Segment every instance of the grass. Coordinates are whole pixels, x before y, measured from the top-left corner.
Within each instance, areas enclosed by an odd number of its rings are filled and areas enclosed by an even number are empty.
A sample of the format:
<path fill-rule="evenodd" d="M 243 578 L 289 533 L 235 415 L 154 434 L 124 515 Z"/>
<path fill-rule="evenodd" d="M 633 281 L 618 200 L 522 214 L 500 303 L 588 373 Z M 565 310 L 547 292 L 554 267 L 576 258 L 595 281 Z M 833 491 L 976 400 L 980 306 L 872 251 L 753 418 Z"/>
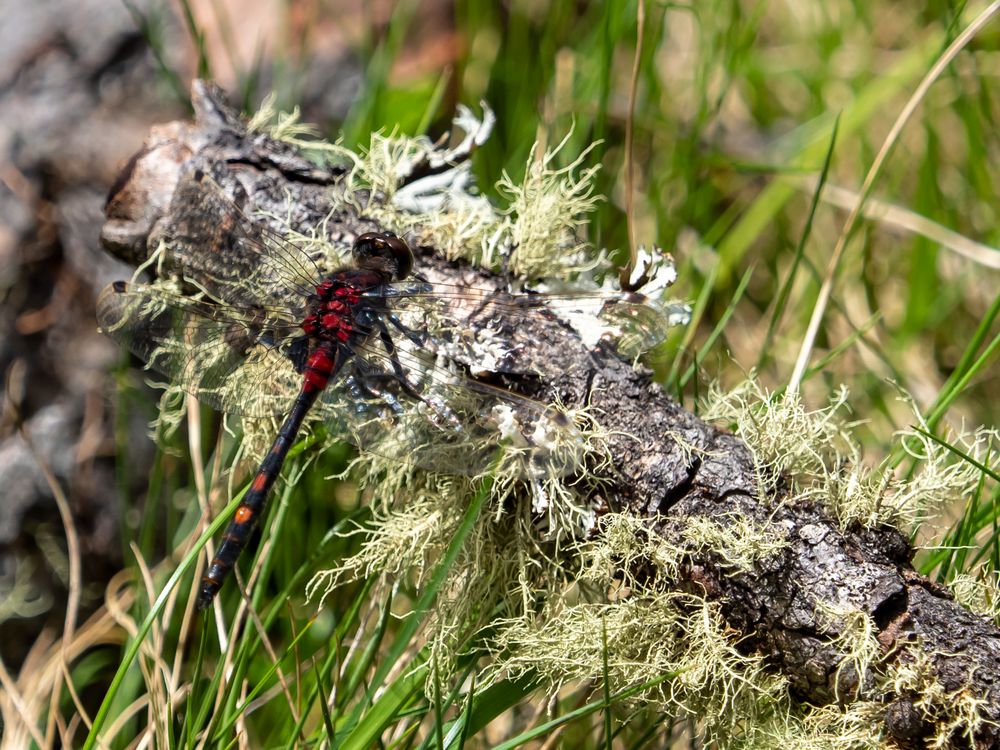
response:
<path fill-rule="evenodd" d="M 640 54 L 636 63 L 637 3 L 462 1 L 454 6 L 454 32 L 463 42 L 446 71 L 410 63 L 422 47 L 443 43 L 444 30 L 420 25 L 421 4 L 400 1 L 378 34 L 370 26 L 357 40 L 365 82 L 344 122 L 330 125 L 351 147 L 379 128 L 441 132 L 457 102 L 487 101 L 498 113 L 498 127 L 473 164 L 480 186 L 489 195 L 504 171 L 518 182 L 534 142 L 552 146 L 571 133 L 561 158 L 566 165 L 597 139 L 586 164 L 599 166 L 597 189 L 607 197 L 589 222 L 590 241 L 628 259 L 630 240 L 670 250 L 678 262 L 677 294 L 693 302 L 693 323 L 652 359 L 665 386 L 693 410 L 712 380 L 733 387 L 751 370 L 773 392 L 788 386 L 837 241 L 844 246 L 800 390 L 806 403 L 821 406 L 840 384 L 848 385 L 856 438 L 871 464 L 889 456 L 901 476 L 918 471 L 921 461 L 898 450 L 892 435 L 916 422 L 899 392 L 911 393 L 929 437 L 963 453 L 946 429 L 997 424 L 1000 261 L 1000 156 L 994 82 L 1000 26 L 995 19 L 970 40 L 920 99 L 868 191 L 863 184 L 895 120 L 922 79 L 981 8 L 960 3 L 772 4 L 717 0 L 688 5 L 647 1 Z M 483 684 L 475 680 L 489 630 L 454 633 L 446 654 L 433 638 L 436 607 L 479 506 L 471 504 L 450 545 L 419 581 L 410 574 L 377 585 L 374 578 L 339 586 L 321 609 L 302 603 L 301 590 L 316 571 L 358 552 L 360 539 L 335 533 L 372 518 L 355 484 L 327 479 L 345 469 L 348 453 L 300 448 L 268 512 L 267 533 L 247 571 L 259 571 L 246 601 L 229 585 L 211 616 L 191 619 L 191 586 L 199 552 L 219 524 L 200 531 L 199 520 L 242 488 L 227 484 L 235 448 L 212 413 L 191 404 L 186 428 L 165 437 L 145 498 L 135 498 L 122 530 L 130 575 L 109 588 L 105 619 L 80 624 L 63 647 L 84 655 L 61 672 L 61 652 L 40 642 L 33 675 L 23 669 L 16 687 L 41 745 L 60 734 L 63 746 L 79 746 L 94 721 L 87 747 L 126 747 L 145 729 L 164 747 L 237 746 L 237 734 L 259 747 L 417 748 L 686 746 L 694 729 L 688 718 L 628 702 L 610 681 L 607 651 L 594 681 L 563 686 L 549 704 L 526 677 Z M 943 582 L 1000 571 L 1000 492 L 996 476 L 984 469 L 979 486 L 917 529 L 919 570 Z M 289 55 L 267 76 L 262 56 L 238 69 L 236 88 L 252 104 L 268 93 L 254 88 L 259 80 L 280 80 L 297 91 L 310 57 Z M 199 70 L 214 70 L 211 21 L 181 3 Z M 857 230 L 844 239 L 846 213 L 828 187 L 906 212 L 861 212 Z M 118 374 L 119 411 L 138 400 L 137 374 L 124 368 Z M 129 444 L 119 435 L 120 487 L 128 487 Z M 632 127 L 632 187 L 626 177 L 626 125 Z M 176 91 L 181 75 L 163 65 L 163 80 Z M 168 60 L 158 34 L 148 34 L 159 60 Z M 941 241 L 937 227 L 965 241 Z"/>

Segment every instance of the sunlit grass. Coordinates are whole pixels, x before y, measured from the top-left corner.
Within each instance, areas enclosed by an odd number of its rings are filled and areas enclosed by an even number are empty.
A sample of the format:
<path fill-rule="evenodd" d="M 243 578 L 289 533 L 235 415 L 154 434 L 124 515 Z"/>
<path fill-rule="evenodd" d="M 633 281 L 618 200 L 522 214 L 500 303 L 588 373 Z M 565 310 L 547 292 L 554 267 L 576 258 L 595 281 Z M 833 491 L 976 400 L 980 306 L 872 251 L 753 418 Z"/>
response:
<path fill-rule="evenodd" d="M 629 254 L 624 142 L 628 118 L 634 123 L 632 225 L 636 242 L 666 248 L 678 262 L 678 295 L 692 302 L 695 321 L 653 362 L 669 390 L 694 409 L 712 381 L 732 388 L 754 367 L 761 386 L 779 393 L 787 386 L 828 262 L 845 222 L 843 192 L 855 197 L 896 115 L 945 47 L 975 14 L 939 4 L 769 4 L 716 0 L 689 6 L 648 2 L 636 100 L 628 97 L 636 33 L 636 2 L 456 2 L 453 31 L 420 25 L 421 4 L 401 1 L 381 26 L 354 40 L 365 83 L 344 122 L 329 124 L 351 146 L 367 143 L 372 130 L 439 133 L 450 121 L 454 103 L 490 103 L 499 124 L 473 163 L 481 188 L 490 195 L 504 171 L 520 183 L 534 143 L 550 148 L 570 134 L 554 168 L 569 164 L 592 143 L 584 167 L 599 166 L 595 190 L 607 197 L 590 219 L 589 239 L 624 263 Z M 207 506 L 219 511 L 242 490 L 250 465 L 229 473 L 236 447 L 208 410 L 190 409 L 185 429 L 165 437 L 144 497 L 132 497 L 125 428 L 118 433 L 119 489 L 133 503 L 122 516 L 129 572 L 109 588 L 108 604 L 64 644 L 39 643 L 40 654 L 69 654 L 71 684 L 89 713 L 77 712 L 65 687 L 54 704 L 70 723 L 50 722 L 67 747 L 80 745 L 117 668 L 120 676 L 101 716 L 105 746 L 125 747 L 147 727 L 161 747 L 228 746 L 243 733 L 251 746 L 398 747 L 537 747 L 553 736 L 565 747 L 682 747 L 696 730 L 689 717 L 631 704 L 608 681 L 616 665 L 605 649 L 593 682 L 565 684 L 548 704 L 525 676 L 486 685 L 475 682 L 487 632 L 461 633 L 447 669 L 428 641 L 436 599 L 454 558 L 449 547 L 419 584 L 405 575 L 389 584 L 372 578 L 336 589 L 320 611 L 301 596 L 314 573 L 356 553 L 361 539 L 337 534 L 369 520 L 363 497 L 349 481 L 328 479 L 345 468 L 348 455 L 302 449 L 283 474 L 291 480 L 273 498 L 256 560 L 240 568 L 254 579 L 246 601 L 235 584 L 225 587 L 216 609 L 192 620 L 191 599 Z M 999 158 L 995 88 L 997 26 L 992 25 L 973 41 L 929 92 L 883 169 L 872 199 L 908 212 L 904 221 L 872 211 L 848 243 L 802 390 L 803 408 L 819 409 L 842 383 L 849 387 L 855 439 L 870 466 L 888 458 L 898 477 L 920 474 L 921 461 L 894 449 L 893 433 L 918 424 L 900 392 L 911 394 L 931 439 L 998 421 Z M 1000 489 L 986 471 L 973 492 L 929 520 L 919 531 L 919 569 L 995 606 L 989 586 L 1000 565 Z M 267 76 L 260 58 L 236 66 L 235 89 L 249 111 L 262 100 L 261 80 L 289 82 L 278 103 L 290 107 L 309 57 L 287 57 Z M 209 38 L 240 35 L 238 19 L 220 29 L 182 3 L 198 70 L 216 70 Z M 44 731 L 50 721 L 48 683 L 23 672 L 10 696 L 22 693 L 20 714 Z M 447 70 L 401 64 L 409 54 L 450 31 L 463 41 Z M 170 69 L 156 18 L 140 20 L 173 91 L 189 72 Z M 976 245 L 970 255 L 940 242 L 939 226 Z M 122 376 L 119 399 L 138 402 L 136 378 Z M 164 587 L 186 554 L 193 565 L 169 592 Z"/>

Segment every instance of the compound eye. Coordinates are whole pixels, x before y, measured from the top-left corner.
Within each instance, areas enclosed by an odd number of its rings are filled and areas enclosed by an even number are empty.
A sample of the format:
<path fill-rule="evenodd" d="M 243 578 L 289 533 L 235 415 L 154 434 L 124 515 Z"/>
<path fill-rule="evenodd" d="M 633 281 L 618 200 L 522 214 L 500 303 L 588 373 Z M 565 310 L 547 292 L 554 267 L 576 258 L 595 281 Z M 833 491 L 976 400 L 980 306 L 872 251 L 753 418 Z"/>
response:
<path fill-rule="evenodd" d="M 362 267 L 380 270 L 387 273 L 395 280 L 400 280 L 408 276 L 412 269 L 413 263 L 413 255 L 406 241 L 391 232 L 369 232 L 358 236 L 354 242 L 352 250 L 356 263 Z"/>

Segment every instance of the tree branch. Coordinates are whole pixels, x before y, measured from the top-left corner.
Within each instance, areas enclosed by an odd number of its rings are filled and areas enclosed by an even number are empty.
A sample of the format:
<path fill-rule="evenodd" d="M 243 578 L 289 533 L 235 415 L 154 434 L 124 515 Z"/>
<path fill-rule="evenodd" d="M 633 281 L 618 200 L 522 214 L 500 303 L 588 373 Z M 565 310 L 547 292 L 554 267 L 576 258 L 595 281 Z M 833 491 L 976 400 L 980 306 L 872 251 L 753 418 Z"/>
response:
<path fill-rule="evenodd" d="M 667 540 L 678 540 L 693 517 L 709 516 L 723 525 L 738 517 L 783 530 L 789 543 L 783 551 L 762 561 L 750 572 L 732 573 L 711 549 L 691 555 L 674 587 L 699 593 L 719 603 L 729 626 L 744 637 L 740 648 L 766 654 L 773 669 L 786 676 L 797 697 L 822 705 L 854 694 L 871 679 L 843 667 L 830 623 L 820 622 L 819 604 L 826 603 L 868 614 L 875 623 L 885 663 L 922 651 L 929 657 L 935 677 L 948 695 L 963 692 L 982 700 L 975 747 L 1000 747 L 1000 630 L 959 606 L 944 589 L 918 574 L 910 564 L 911 551 L 907 539 L 895 528 L 843 530 L 819 505 L 789 498 L 782 482 L 764 492 L 758 491 L 757 472 L 750 450 L 739 439 L 704 422 L 682 408 L 643 372 L 601 348 L 589 351 L 571 331 L 549 328 L 502 332 L 524 360 L 525 372 L 540 372 L 542 377 L 508 377 L 502 384 L 545 401 L 559 400 L 570 407 L 590 404 L 612 432 L 613 471 L 602 498 L 614 508 L 648 519 L 650 528 Z M 106 249 L 133 263 L 142 262 L 166 231 L 175 232 L 180 224 L 203 239 L 209 253 L 218 234 L 210 220 L 198 222 L 199 206 L 183 206 L 174 191 L 182 174 L 197 167 L 211 173 L 229 195 L 280 215 L 293 205 L 292 223 L 301 230 L 318 228 L 325 219 L 329 240 L 347 244 L 355 234 L 380 228 L 355 205 L 335 200 L 345 180 L 343 171 L 319 168 L 289 146 L 248 130 L 213 87 L 199 82 L 194 88 L 195 123 L 175 122 L 154 128 L 141 151 L 128 163 L 110 194 L 102 239 Z M 935 731 L 916 705 L 919 694 L 883 694 L 885 731 L 902 746 L 923 746 L 920 739 Z M 420 248 L 419 269 L 433 279 L 454 284 L 500 285 L 493 274 L 444 260 L 430 248 Z M 592 375 L 586 381 L 566 373 L 584 370 Z M 955 743 L 965 743 L 956 728 Z"/>

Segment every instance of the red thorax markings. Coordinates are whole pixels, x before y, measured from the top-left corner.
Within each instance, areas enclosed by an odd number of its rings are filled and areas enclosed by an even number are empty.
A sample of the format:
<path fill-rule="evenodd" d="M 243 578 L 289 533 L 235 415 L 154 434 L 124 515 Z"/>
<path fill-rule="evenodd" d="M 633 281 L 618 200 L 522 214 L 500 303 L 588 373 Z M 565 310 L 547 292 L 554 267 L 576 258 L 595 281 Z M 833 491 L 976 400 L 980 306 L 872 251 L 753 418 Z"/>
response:
<path fill-rule="evenodd" d="M 311 336 L 316 336 L 329 340 L 348 342 L 354 329 L 351 312 L 361 299 L 361 291 L 353 285 L 339 285 L 332 280 L 326 280 L 317 286 L 316 292 L 319 302 L 315 312 L 309 314 L 303 321 L 301 326 L 305 333 Z"/>
<path fill-rule="evenodd" d="M 326 387 L 334 367 L 334 359 L 326 346 L 319 346 L 308 356 L 304 373 L 303 391 L 307 392 L 321 390 Z"/>

